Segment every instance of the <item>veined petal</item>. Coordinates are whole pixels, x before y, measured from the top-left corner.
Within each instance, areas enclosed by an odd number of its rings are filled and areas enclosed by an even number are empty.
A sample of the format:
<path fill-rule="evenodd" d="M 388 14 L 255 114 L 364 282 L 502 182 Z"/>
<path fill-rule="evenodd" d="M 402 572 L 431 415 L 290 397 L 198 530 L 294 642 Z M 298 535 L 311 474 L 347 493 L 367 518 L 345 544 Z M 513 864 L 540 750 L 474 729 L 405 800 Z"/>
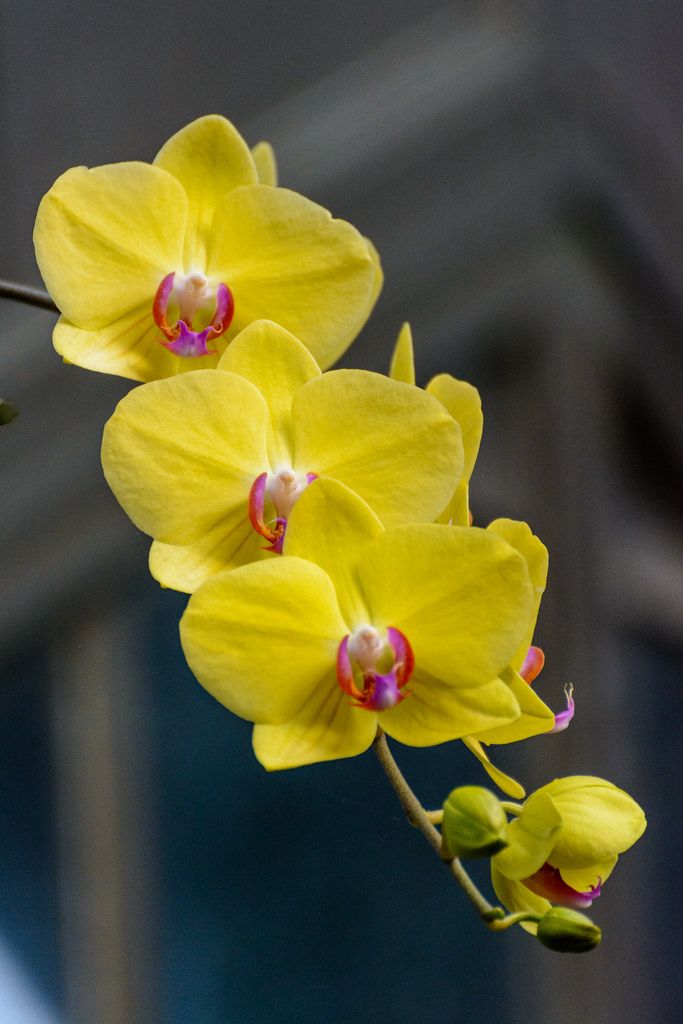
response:
<path fill-rule="evenodd" d="M 521 713 L 516 721 L 498 728 L 477 734 L 476 738 L 487 744 L 500 744 L 514 742 L 552 731 L 555 724 L 555 714 L 536 694 L 520 675 L 508 666 L 501 674 L 501 678 L 510 688 L 518 702 Z"/>
<path fill-rule="evenodd" d="M 362 591 L 358 571 L 358 562 L 362 559 L 364 546 L 384 531 L 381 523 L 369 506 L 350 490 L 339 482 L 327 479 L 318 479 L 313 482 L 299 498 L 292 511 L 285 536 L 284 553 L 298 556 L 312 561 L 325 571 L 334 584 L 341 611 L 350 632 L 360 625 L 369 621 L 369 610 Z"/>
<path fill-rule="evenodd" d="M 505 837 L 510 844 L 494 857 L 495 867 L 509 878 L 519 880 L 530 877 L 546 862 L 562 829 L 563 818 L 550 797 L 537 791 L 527 800 L 520 815 L 508 824 Z"/>
<path fill-rule="evenodd" d="M 497 679 L 479 687 L 463 689 L 448 684 L 424 670 L 418 664 L 406 688 L 407 698 L 392 708 L 379 714 L 380 725 L 386 733 L 400 742 L 413 746 L 430 746 L 462 737 L 479 728 L 491 727 L 516 718 L 518 707 L 508 688 Z"/>
<path fill-rule="evenodd" d="M 372 744 L 377 728 L 376 714 L 352 707 L 348 698 L 339 687 L 334 673 L 321 680 L 297 715 L 282 725 L 256 725 L 253 734 L 253 746 L 257 758 L 267 770 L 283 769 L 340 758 L 351 757 L 363 752 Z"/>
<path fill-rule="evenodd" d="M 207 579 L 223 570 L 273 557 L 266 549 L 266 542 L 253 528 L 246 515 L 243 506 L 233 510 L 233 514 L 222 520 L 197 541 L 186 545 L 169 545 L 155 540 L 151 546 L 149 557 L 150 573 L 162 586 L 191 594 Z"/>
<path fill-rule="evenodd" d="M 238 375 L 214 370 L 203 370 L 147 384 L 124 397 L 105 427 L 102 450 L 103 467 L 109 486 L 135 524 L 156 539 L 172 544 L 188 544 L 198 540 L 235 509 L 246 505 L 250 486 L 267 461 L 266 445 L 267 407 L 258 389 Z"/>
<path fill-rule="evenodd" d="M 254 320 L 268 317 L 289 330 L 307 346 L 321 367 L 325 368 L 337 359 L 361 329 L 371 310 L 376 271 L 365 240 L 350 224 L 332 218 L 325 209 L 289 190 L 257 185 L 238 189 L 228 194 L 217 209 L 212 230 L 207 274 L 229 284 L 235 298 L 235 324 L 241 329 Z"/>
<path fill-rule="evenodd" d="M 464 736 L 463 743 L 480 762 L 489 776 L 500 789 L 508 795 L 516 799 L 522 799 L 525 795 L 525 790 L 519 782 L 494 765 L 480 742 L 472 736 Z"/>
<path fill-rule="evenodd" d="M 586 868 L 609 861 L 632 846 L 645 830 L 646 822 L 642 809 L 627 793 L 605 780 L 588 776 L 572 776 L 557 779 L 538 790 L 537 794 L 548 794 L 562 816 L 563 827 L 549 861 L 553 866 L 569 869 Z"/>
<path fill-rule="evenodd" d="M 255 184 L 258 180 L 256 167 L 249 148 L 232 124 L 224 116 L 208 115 L 199 118 L 187 125 L 169 139 L 157 154 L 153 164 L 167 171 L 177 179 L 187 193 L 189 214 L 184 249 L 184 259 L 187 269 L 203 269 L 215 210 L 226 194 L 242 186 Z"/>
<path fill-rule="evenodd" d="M 391 360 L 389 376 L 394 380 L 401 381 L 408 384 L 415 385 L 415 374 L 413 340 L 410 324 L 406 322 L 402 326 L 397 339 Z"/>
<path fill-rule="evenodd" d="M 252 159 L 256 168 L 259 184 L 275 187 L 278 185 L 278 174 L 276 157 L 273 148 L 269 142 L 261 141 L 254 146 L 251 150 Z"/>
<path fill-rule="evenodd" d="M 288 722 L 300 712 L 312 694 L 333 671 L 337 648 L 347 629 L 339 611 L 332 582 L 320 568 L 302 559 L 284 556 L 238 568 L 211 578 L 191 596 L 180 626 L 182 646 L 190 667 L 201 684 L 231 711 L 251 721 L 276 725 Z"/>
<path fill-rule="evenodd" d="M 448 374 L 440 374 L 431 379 L 425 390 L 439 401 L 460 426 L 462 434 L 464 453 L 464 462 L 463 479 L 468 482 L 471 477 L 479 450 L 483 429 L 483 417 L 478 390 L 468 383 L 457 379 Z"/>
<path fill-rule="evenodd" d="M 361 370 L 340 370 L 327 373 L 307 384 L 297 392 L 292 403 L 292 425 L 297 466 L 341 481 L 363 498 L 387 527 L 401 523 L 432 521 L 443 507 L 462 468 L 462 453 L 459 429 L 438 402 L 419 389 L 387 378 L 383 375 Z"/>
<path fill-rule="evenodd" d="M 291 407 L 294 393 L 308 381 L 321 376 L 321 371 L 307 348 L 285 329 L 270 321 L 260 320 L 248 326 L 235 337 L 220 361 L 219 368 L 239 374 L 253 383 L 263 395 L 269 410 L 271 425 L 268 447 L 272 466 L 277 466 L 279 462 L 291 465 L 293 457 L 293 442 L 291 424 Z"/>
<path fill-rule="evenodd" d="M 187 217 L 187 198 L 181 185 L 167 171 L 139 162 L 127 162 L 91 168 L 75 167 L 60 176 L 41 202 L 36 219 L 34 238 L 38 265 L 49 292 L 64 316 L 76 326 L 88 330 L 105 327 L 146 303 L 151 307 L 160 280 L 169 272 L 182 264 L 182 249 Z"/>
<path fill-rule="evenodd" d="M 600 886 L 608 879 L 617 863 L 619 857 L 615 856 L 608 861 L 585 868 L 572 869 L 563 867 L 559 869 L 561 877 L 570 887 L 578 892 L 587 892 Z"/>
<path fill-rule="evenodd" d="M 546 585 L 548 569 L 548 552 L 546 547 L 524 522 L 501 518 L 490 523 L 487 529 L 502 537 L 518 551 L 525 558 L 534 591 L 534 602 L 528 626 L 517 651 L 511 660 L 512 668 L 519 671 L 526 657 L 532 640 L 542 596 Z"/>
<path fill-rule="evenodd" d="M 520 882 L 509 879 L 498 870 L 492 859 L 491 866 L 491 875 L 493 887 L 499 900 L 512 912 L 530 912 L 541 916 L 551 909 L 552 904 L 545 898 L 535 895 Z M 536 922 L 521 922 L 521 927 L 532 934 L 536 934 L 537 926 Z"/>
<path fill-rule="evenodd" d="M 364 551 L 360 575 L 375 627 L 393 626 L 408 636 L 419 666 L 439 678 L 462 688 L 481 686 L 497 678 L 517 646 L 528 619 L 532 592 L 524 559 L 502 539 L 481 529 L 428 524 L 395 528 L 378 537 Z"/>

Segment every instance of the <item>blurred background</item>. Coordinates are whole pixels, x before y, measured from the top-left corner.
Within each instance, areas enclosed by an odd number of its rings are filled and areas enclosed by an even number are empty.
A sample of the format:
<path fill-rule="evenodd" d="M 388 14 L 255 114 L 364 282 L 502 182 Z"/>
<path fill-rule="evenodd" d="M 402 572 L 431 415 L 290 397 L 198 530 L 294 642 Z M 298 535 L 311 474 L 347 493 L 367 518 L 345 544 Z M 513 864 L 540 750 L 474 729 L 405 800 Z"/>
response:
<path fill-rule="evenodd" d="M 281 182 L 328 206 L 374 240 L 383 258 L 387 284 L 369 324 L 344 363 L 384 371 L 401 321 L 412 322 L 420 383 L 442 370 L 476 383 L 483 397 L 486 433 L 471 493 L 477 523 L 502 515 L 527 519 L 551 551 L 551 575 L 536 638 L 548 657 L 538 692 L 558 708 L 568 679 L 576 686 L 577 716 L 569 732 L 497 751 L 500 763 L 534 788 L 558 774 L 601 774 L 630 791 L 647 810 L 650 831 L 620 863 L 593 914 L 604 930 L 603 946 L 585 958 L 550 954 L 522 933 L 490 936 L 402 814 L 372 756 L 268 776 L 251 756 L 249 727 L 219 706 L 191 679 L 176 637 L 183 596 L 161 591 L 146 573 L 147 546 L 105 488 L 98 459 L 102 425 L 130 384 L 63 365 L 51 348 L 52 314 L 0 302 L 0 396 L 19 406 L 20 418 L 0 430 L 0 1023 L 5 1024 L 489 1024 L 678 1022 L 681 1018 L 675 901 L 680 894 L 680 666 L 683 589 L 680 533 L 683 130 L 681 124 L 683 8 L 670 0 L 532 0 L 443 3 L 426 0 L 152 3 L 24 0 L 0 6 L 0 276 L 39 285 L 30 239 L 36 205 L 58 174 L 71 165 L 151 158 L 170 134 L 201 113 L 229 115 L 251 144 L 269 138 L 279 157 Z M 487 781 L 459 743 L 423 751 L 395 750 L 424 803 L 437 806 L 455 784 Z"/>

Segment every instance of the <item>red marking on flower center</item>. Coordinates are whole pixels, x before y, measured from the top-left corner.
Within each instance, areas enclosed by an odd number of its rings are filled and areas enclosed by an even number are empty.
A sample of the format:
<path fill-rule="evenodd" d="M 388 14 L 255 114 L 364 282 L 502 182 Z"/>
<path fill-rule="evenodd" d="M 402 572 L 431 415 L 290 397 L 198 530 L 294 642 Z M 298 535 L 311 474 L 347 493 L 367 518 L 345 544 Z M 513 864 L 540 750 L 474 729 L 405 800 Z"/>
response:
<path fill-rule="evenodd" d="M 179 288 L 175 288 L 176 274 L 172 272 L 163 278 L 156 292 L 152 309 L 154 321 L 167 339 L 160 343 L 175 354 L 185 357 L 194 357 L 217 353 L 207 348 L 207 341 L 219 337 L 229 328 L 234 315 L 234 297 L 226 284 L 220 283 L 215 290 L 214 313 L 210 323 L 200 331 L 193 330 L 192 322 L 201 308 L 205 308 L 211 295 L 206 279 L 200 274 L 189 275 Z M 178 303 L 178 318 L 172 326 L 168 321 L 168 308 L 173 292 Z"/>
<path fill-rule="evenodd" d="M 530 646 L 519 673 L 526 682 L 530 685 L 538 676 L 543 668 L 545 660 L 544 652 L 538 647 Z"/>
<path fill-rule="evenodd" d="M 531 876 L 523 880 L 523 884 L 533 893 L 559 904 L 579 908 L 587 908 L 601 895 L 601 881 L 599 877 L 597 886 L 593 886 L 586 892 L 579 892 L 568 885 L 562 877 L 559 870 L 546 862 L 540 869 Z"/>
<path fill-rule="evenodd" d="M 353 698 L 352 706 L 374 711 L 388 710 L 411 694 L 402 690 L 412 676 L 414 668 L 414 655 L 408 639 L 397 629 L 390 627 L 386 629 L 386 642 L 382 642 L 374 627 L 365 627 L 343 639 L 339 646 L 337 658 L 337 677 L 340 688 Z M 377 672 L 377 664 L 390 653 L 394 655 L 387 673 Z M 357 684 L 357 680 L 363 685 L 361 689 Z"/>
<path fill-rule="evenodd" d="M 301 492 L 317 478 L 317 474 L 310 472 L 302 480 L 293 470 L 282 470 L 271 478 L 267 472 L 258 475 L 249 492 L 248 513 L 250 522 L 255 531 L 265 538 L 270 544 L 263 549 L 278 554 L 282 553 L 288 517 L 295 502 Z M 267 496 L 273 503 L 276 514 L 275 518 L 267 521 L 265 517 L 265 505 Z"/>

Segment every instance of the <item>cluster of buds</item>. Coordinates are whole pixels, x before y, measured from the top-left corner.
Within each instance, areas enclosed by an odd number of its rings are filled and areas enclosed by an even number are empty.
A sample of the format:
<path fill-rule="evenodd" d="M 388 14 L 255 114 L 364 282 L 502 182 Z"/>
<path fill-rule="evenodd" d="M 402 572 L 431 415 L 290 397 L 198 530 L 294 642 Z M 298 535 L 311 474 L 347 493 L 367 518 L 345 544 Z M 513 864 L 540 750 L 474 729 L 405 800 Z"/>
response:
<path fill-rule="evenodd" d="M 565 709 L 555 713 L 532 688 L 545 659 L 532 639 L 547 574 L 547 550 L 526 524 L 501 517 L 484 528 L 472 524 L 468 492 L 482 433 L 481 403 L 476 388 L 445 373 L 417 387 L 410 327 L 403 325 L 387 374 L 328 369 L 358 334 L 382 289 L 382 271 L 376 249 L 354 228 L 293 191 L 278 187 L 273 151 L 263 142 L 252 150 L 223 117 L 209 115 L 185 127 L 165 144 L 152 162 L 69 169 L 41 201 L 35 228 L 36 254 L 47 286 L 62 314 L 54 332 L 54 346 L 67 362 L 142 382 L 122 400 L 105 428 L 101 457 L 107 481 L 132 522 L 151 537 L 150 570 L 160 584 L 191 595 L 179 628 L 185 655 L 199 682 L 231 711 L 254 723 L 253 750 L 270 771 L 362 753 L 380 732 L 415 747 L 461 739 L 505 794 L 520 799 L 524 788 L 492 763 L 487 747 L 566 729 L 575 711 L 570 687 Z M 477 789 L 456 790 L 446 803 L 442 837 L 447 857 L 490 855 L 495 888 L 504 904 L 517 912 L 533 899 L 537 936 L 554 949 L 568 919 L 549 905 L 567 894 L 593 899 L 610 868 L 607 850 L 588 893 L 574 889 L 588 866 L 564 857 L 574 819 L 564 811 L 568 796 L 554 784 L 527 800 L 512 823 L 498 798 Z"/>

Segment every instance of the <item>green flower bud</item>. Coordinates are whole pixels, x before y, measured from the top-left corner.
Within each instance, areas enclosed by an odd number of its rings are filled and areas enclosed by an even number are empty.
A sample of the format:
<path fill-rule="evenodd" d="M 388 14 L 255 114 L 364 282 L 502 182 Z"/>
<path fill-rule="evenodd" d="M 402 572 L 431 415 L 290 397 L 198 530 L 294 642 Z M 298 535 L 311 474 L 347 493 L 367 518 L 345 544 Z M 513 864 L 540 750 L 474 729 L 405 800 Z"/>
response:
<path fill-rule="evenodd" d="M 539 920 L 537 928 L 537 937 L 542 944 L 553 951 L 577 953 L 589 951 L 595 948 L 601 942 L 601 929 L 597 926 L 585 915 L 577 911 L 564 907 L 553 907 Z"/>
<path fill-rule="evenodd" d="M 0 399 L 0 425 L 6 424 L 12 421 L 18 414 L 15 408 L 4 400 Z"/>
<path fill-rule="evenodd" d="M 452 791 L 444 804 L 442 828 L 442 857 L 449 860 L 455 857 L 471 858 L 491 856 L 507 846 L 504 835 L 507 824 L 507 817 L 497 797 L 487 789 L 476 786 L 463 786 Z"/>

